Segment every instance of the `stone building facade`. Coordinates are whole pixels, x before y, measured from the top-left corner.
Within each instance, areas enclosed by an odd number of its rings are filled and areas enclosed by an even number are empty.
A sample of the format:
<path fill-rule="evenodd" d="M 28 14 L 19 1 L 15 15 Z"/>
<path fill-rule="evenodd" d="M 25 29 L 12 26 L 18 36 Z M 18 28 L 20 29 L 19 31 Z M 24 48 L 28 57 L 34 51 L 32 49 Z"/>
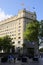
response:
<path fill-rule="evenodd" d="M 8 35 L 12 38 L 13 46 L 15 46 L 15 49 L 19 47 L 21 47 L 21 49 L 24 42 L 23 34 L 26 27 L 26 23 L 27 24 L 33 20 L 36 20 L 36 16 L 35 12 L 31 12 L 26 10 L 27 9 L 22 9 L 24 10 L 20 10 L 17 15 L 18 16 L 14 16 L 10 18 L 6 19 L 2 21 L 0 21 L 0 37 L 2 37 L 6 35 Z"/>

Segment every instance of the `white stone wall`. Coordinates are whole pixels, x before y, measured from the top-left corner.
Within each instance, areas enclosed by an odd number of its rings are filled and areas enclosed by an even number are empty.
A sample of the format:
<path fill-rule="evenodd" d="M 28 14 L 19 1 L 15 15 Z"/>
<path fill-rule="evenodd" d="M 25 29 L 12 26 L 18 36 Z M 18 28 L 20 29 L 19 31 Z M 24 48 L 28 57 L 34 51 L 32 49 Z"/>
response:
<path fill-rule="evenodd" d="M 21 10 L 18 14 L 17 16 L 12 17 L 0 22 L 0 37 L 2 37 L 6 35 L 8 35 L 14 40 L 11 40 L 15 43 L 12 45 L 15 45 L 15 47 L 22 47 L 23 41 L 23 36 L 24 28 L 26 28 L 26 24 L 32 20 L 35 20 L 36 18 L 35 14 L 31 12 L 27 12 L 26 10 Z M 17 42 L 20 41 L 20 43 Z M 19 38 L 20 36 L 20 40 Z"/>

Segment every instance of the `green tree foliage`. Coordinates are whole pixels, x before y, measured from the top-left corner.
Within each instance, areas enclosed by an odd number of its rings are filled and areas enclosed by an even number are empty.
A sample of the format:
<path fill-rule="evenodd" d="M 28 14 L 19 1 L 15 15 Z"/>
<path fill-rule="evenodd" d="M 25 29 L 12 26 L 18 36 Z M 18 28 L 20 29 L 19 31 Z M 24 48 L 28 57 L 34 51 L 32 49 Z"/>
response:
<path fill-rule="evenodd" d="M 43 37 L 43 20 L 41 20 L 40 25 L 40 37 Z"/>
<path fill-rule="evenodd" d="M 3 39 L 3 43 L 4 51 L 6 49 L 10 49 L 12 45 L 12 39 L 7 35 L 8 36 L 4 36 Z"/>
<path fill-rule="evenodd" d="M 39 35 L 39 37 L 41 41 L 39 45 L 43 43 L 43 20 L 41 20 L 40 23 Z"/>
<path fill-rule="evenodd" d="M 39 36 L 39 27 L 40 27 L 39 22 L 37 20 L 35 20 L 28 23 L 26 26 L 26 29 L 24 33 L 24 38 L 26 41 L 24 44 L 27 42 L 28 44 L 29 42 L 34 42 L 34 43 L 37 43 L 37 45 L 39 47 L 39 39 L 38 36 Z M 34 56 L 34 49 L 27 49 L 27 51 L 29 52 L 28 54 L 29 54 L 31 55 Z M 30 52 L 30 50 L 32 51 Z M 36 45 L 34 44 L 36 46 Z M 28 41 L 28 42 L 27 41 Z M 32 53 L 33 52 L 33 53 Z"/>
<path fill-rule="evenodd" d="M 2 40 L 3 40 L 0 36 L 0 50 L 2 50 L 2 47 L 3 43 Z"/>
<path fill-rule="evenodd" d="M 42 48 L 38 50 L 41 52 L 43 52 L 43 48 Z"/>
<path fill-rule="evenodd" d="M 39 29 L 39 22 L 35 20 L 36 21 L 32 21 L 26 25 L 26 29 L 24 33 L 24 39 L 26 39 L 30 41 L 34 41 L 34 43 L 37 39 L 38 41 Z"/>
<path fill-rule="evenodd" d="M 0 38 L 0 48 L 1 46 L 3 50 L 7 52 L 8 51 L 9 51 L 12 46 L 12 39 L 7 35 L 5 36 Z"/>

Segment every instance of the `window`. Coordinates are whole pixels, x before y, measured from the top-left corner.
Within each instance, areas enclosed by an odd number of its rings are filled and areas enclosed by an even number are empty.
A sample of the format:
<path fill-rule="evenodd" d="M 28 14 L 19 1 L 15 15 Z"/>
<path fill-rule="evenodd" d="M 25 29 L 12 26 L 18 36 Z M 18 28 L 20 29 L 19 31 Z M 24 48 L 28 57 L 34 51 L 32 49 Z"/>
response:
<path fill-rule="evenodd" d="M 20 33 L 17 34 L 20 35 Z"/>
<path fill-rule="evenodd" d="M 21 29 L 17 30 L 20 31 L 20 30 Z"/>
<path fill-rule="evenodd" d="M 14 36 L 14 34 L 11 35 Z"/>
<path fill-rule="evenodd" d="M 20 25 L 19 28 L 21 27 Z"/>
<path fill-rule="evenodd" d="M 17 42 L 20 43 L 20 41 Z"/>
<path fill-rule="evenodd" d="M 33 17 L 33 16 L 34 15 L 30 16 Z"/>
<path fill-rule="evenodd" d="M 15 43 L 14 41 L 13 44 Z"/>
<path fill-rule="evenodd" d="M 16 38 L 17 37 L 13 38 L 16 39 Z"/>
<path fill-rule="evenodd" d="M 20 26 L 20 21 L 19 24 Z"/>
<path fill-rule="evenodd" d="M 20 39 L 22 37 L 17 37 Z"/>
<path fill-rule="evenodd" d="M 11 33 L 11 32 L 10 31 L 10 33 Z"/>

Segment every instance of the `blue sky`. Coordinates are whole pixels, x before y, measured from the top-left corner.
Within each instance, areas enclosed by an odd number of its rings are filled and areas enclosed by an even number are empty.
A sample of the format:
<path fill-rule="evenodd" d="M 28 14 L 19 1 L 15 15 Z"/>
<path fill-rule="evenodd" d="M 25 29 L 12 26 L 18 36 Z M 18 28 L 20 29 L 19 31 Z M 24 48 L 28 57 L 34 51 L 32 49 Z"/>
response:
<path fill-rule="evenodd" d="M 24 8 L 25 8 L 29 11 L 35 12 L 33 11 L 35 11 L 37 15 L 37 19 L 40 20 L 42 20 L 43 18 L 43 0 L 0 0 L 0 18 L 1 20 L 6 17 L 6 18 L 11 16 L 14 15 L 12 16 L 17 15 L 18 11 Z M 24 6 L 22 6 L 22 3 L 24 3 Z M 34 6 L 35 9 L 33 9 Z"/>

